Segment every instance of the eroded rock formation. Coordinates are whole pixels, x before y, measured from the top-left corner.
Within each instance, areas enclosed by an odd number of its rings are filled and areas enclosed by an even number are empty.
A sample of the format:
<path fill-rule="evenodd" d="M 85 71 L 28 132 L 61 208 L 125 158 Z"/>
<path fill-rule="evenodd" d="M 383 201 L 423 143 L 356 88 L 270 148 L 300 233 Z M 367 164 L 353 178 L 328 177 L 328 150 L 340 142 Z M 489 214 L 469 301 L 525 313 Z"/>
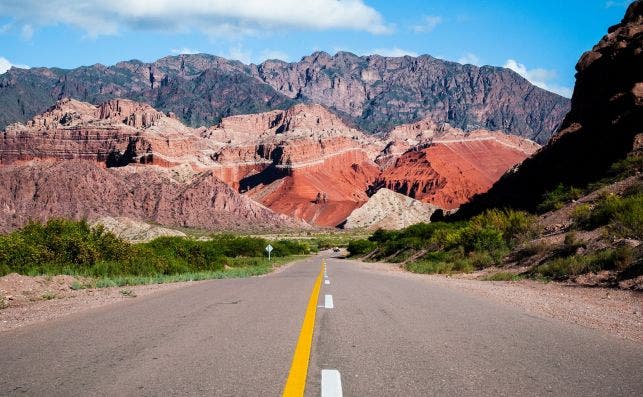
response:
<path fill-rule="evenodd" d="M 529 155 L 538 145 L 518 137 L 482 130 L 466 133 L 460 129 L 428 120 L 395 129 L 383 138 L 367 135 L 345 124 L 338 116 L 319 105 L 296 105 L 288 109 L 225 118 L 215 127 L 194 129 L 185 126 L 174 117 L 128 100 L 112 100 L 96 106 L 65 98 L 44 113 L 25 123 L 8 126 L 0 142 L 0 167 L 8 178 L 34 178 L 47 186 L 51 182 L 71 191 L 56 195 L 54 187 L 46 186 L 47 194 L 5 194 L 6 201 L 13 197 L 18 202 L 4 205 L 12 226 L 20 224 L 31 211 L 40 219 L 69 213 L 73 216 L 121 216 L 173 225 L 211 228 L 240 227 L 238 223 L 253 223 L 263 212 L 247 205 L 248 197 L 265 206 L 267 223 L 279 226 L 292 225 L 270 211 L 287 215 L 314 225 L 334 227 L 369 200 L 369 195 L 384 187 L 448 209 L 457 207 L 476 193 L 484 191 L 506 170 Z M 96 186 L 84 182 L 76 167 L 91 174 L 105 185 L 132 192 L 132 197 L 98 189 L 109 203 L 102 203 L 85 189 Z M 140 184 L 131 185 L 138 174 L 149 187 L 143 190 Z M 35 178 L 40 166 L 47 180 Z M 205 219 L 208 213 L 217 214 L 220 220 Z M 153 213 L 146 209 L 147 202 L 155 203 Z M 55 177 L 48 172 L 55 166 L 60 175 Z M 204 196 L 209 188 L 216 192 L 214 197 Z M 197 184 L 198 194 L 185 188 Z M 138 197 L 132 189 L 148 192 Z M 120 202 L 127 208 L 112 206 L 114 201 Z M 169 173 L 175 177 L 170 184 L 166 177 Z M 42 206 L 45 199 L 53 209 Z M 233 190 L 221 188 L 224 183 Z M 176 196 L 170 190 L 183 192 Z"/>

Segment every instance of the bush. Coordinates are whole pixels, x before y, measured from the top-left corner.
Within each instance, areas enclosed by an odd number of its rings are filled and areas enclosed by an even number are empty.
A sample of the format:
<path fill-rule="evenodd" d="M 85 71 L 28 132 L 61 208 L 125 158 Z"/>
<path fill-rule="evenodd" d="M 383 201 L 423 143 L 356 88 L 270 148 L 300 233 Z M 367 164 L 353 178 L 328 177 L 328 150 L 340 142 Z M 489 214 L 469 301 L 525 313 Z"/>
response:
<path fill-rule="evenodd" d="M 131 244 L 106 231 L 100 226 L 91 228 L 85 221 L 75 221 L 52 219 L 45 224 L 31 223 L 23 228 L 7 235 L 0 236 L 0 276 L 12 272 L 31 275 L 46 274 L 71 274 L 107 278 L 118 276 L 146 276 L 170 275 L 194 272 L 214 272 L 223 270 L 227 266 L 254 266 L 253 258 L 259 258 L 260 265 L 264 266 L 266 240 L 261 238 L 241 237 L 230 235 L 215 235 L 211 240 L 203 241 L 180 237 L 161 237 L 146 243 L 138 244 Z M 275 255 L 282 256 L 308 253 L 310 249 L 307 243 L 287 240 L 281 240 L 274 243 Z"/>
<path fill-rule="evenodd" d="M 581 228 L 587 230 L 592 230 L 602 226 L 609 225 L 610 231 L 617 235 L 625 237 L 630 237 L 639 239 L 643 238 L 643 194 L 635 193 L 626 197 L 622 197 L 612 194 L 605 195 L 599 199 L 593 209 L 585 207 L 576 210 L 573 215 L 575 223 Z"/>
<path fill-rule="evenodd" d="M 303 255 L 308 254 L 312 251 L 308 243 L 300 241 L 294 240 L 279 240 L 279 241 L 272 243 L 274 249 L 271 255 L 278 256 Z"/>
<path fill-rule="evenodd" d="M 603 270 L 623 270 L 630 266 L 633 260 L 633 253 L 631 248 L 627 247 L 622 247 L 615 249 L 607 249 L 588 255 L 575 255 L 563 258 L 558 258 L 536 267 L 535 272 L 545 277 L 560 280 L 566 279 L 573 276 L 591 272 L 597 272 Z"/>
<path fill-rule="evenodd" d="M 348 251 L 350 256 L 364 255 L 369 253 L 373 251 L 377 246 L 375 242 L 363 239 L 358 240 L 354 240 L 348 243 Z"/>
<path fill-rule="evenodd" d="M 581 189 L 573 187 L 567 187 L 560 183 L 554 190 L 544 194 L 541 202 L 538 206 L 538 210 L 541 212 L 546 212 L 556 210 L 562 208 L 567 203 L 573 200 L 577 200 L 583 195 L 583 191 Z"/>

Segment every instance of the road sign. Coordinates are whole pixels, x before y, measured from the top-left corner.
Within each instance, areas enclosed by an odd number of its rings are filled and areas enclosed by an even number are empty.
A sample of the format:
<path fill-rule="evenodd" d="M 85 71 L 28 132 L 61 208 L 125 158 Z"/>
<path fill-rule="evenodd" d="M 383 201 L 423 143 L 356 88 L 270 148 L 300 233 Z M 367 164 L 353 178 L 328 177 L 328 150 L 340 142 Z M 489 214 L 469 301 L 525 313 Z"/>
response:
<path fill-rule="evenodd" d="M 271 255 L 272 250 L 273 252 L 273 247 L 269 244 L 265 247 L 265 249 L 268 253 L 268 258 L 270 261 Z"/>

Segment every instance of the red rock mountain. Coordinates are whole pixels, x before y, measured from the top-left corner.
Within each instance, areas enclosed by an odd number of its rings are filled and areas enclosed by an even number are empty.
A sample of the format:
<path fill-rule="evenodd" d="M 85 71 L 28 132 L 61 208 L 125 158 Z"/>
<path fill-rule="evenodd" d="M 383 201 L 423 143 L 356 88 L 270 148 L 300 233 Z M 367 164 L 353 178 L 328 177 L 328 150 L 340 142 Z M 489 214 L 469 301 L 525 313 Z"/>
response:
<path fill-rule="evenodd" d="M 65 98 L 44 113 L 23 124 L 14 124 L 7 127 L 0 142 L 0 207 L 5 214 L 0 228 L 9 229 L 21 225 L 30 218 L 43 219 L 53 216 L 90 217 L 123 216 L 170 225 L 211 229 L 278 228 L 297 226 L 297 222 L 279 213 L 319 226 L 335 226 L 342 223 L 355 209 L 363 205 L 378 188 L 385 187 L 446 208 L 454 208 L 467 201 L 472 195 L 486 190 L 500 175 L 534 151 L 537 145 L 522 138 L 483 130 L 467 133 L 447 125 L 425 121 L 397 128 L 381 139 L 347 126 L 341 119 L 320 105 L 296 105 L 288 109 L 225 118 L 213 128 L 188 128 L 171 115 L 159 112 L 146 105 L 127 100 L 112 100 L 97 106 Z"/>

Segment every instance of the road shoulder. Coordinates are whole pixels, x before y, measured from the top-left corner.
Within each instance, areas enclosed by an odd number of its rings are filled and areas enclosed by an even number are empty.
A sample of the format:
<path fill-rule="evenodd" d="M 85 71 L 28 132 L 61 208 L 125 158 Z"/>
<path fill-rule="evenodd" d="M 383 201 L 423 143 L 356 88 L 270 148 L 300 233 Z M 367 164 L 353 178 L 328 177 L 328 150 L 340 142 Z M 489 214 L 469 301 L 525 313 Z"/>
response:
<path fill-rule="evenodd" d="M 393 276 L 413 279 L 423 283 L 451 288 L 473 295 L 517 308 L 531 314 L 575 324 L 634 341 L 643 345 L 643 292 L 621 290 L 606 288 L 595 288 L 581 287 L 553 282 L 547 283 L 531 280 L 509 281 L 485 281 L 462 278 L 455 276 L 417 274 L 405 271 L 395 264 L 381 263 L 369 263 L 356 260 L 349 261 L 364 269 Z"/>

